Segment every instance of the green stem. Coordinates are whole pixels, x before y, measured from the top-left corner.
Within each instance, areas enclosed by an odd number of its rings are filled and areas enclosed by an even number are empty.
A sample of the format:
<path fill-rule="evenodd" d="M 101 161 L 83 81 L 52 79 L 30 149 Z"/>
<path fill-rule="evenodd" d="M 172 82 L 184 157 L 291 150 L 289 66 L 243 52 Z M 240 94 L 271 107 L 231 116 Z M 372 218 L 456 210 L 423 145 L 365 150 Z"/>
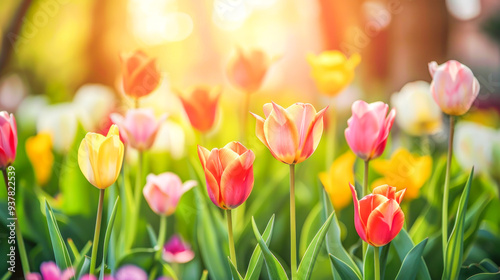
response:
<path fill-rule="evenodd" d="M 96 221 L 94 236 L 92 247 L 91 261 L 90 268 L 90 275 L 94 275 L 95 267 L 97 256 L 97 252 L 99 240 L 100 231 L 103 206 L 104 194 L 105 189 L 100 189 L 99 197 L 99 201 L 97 214 Z"/>
<path fill-rule="evenodd" d="M 374 272 L 375 280 L 380 280 L 380 274 L 379 253 L 379 249 L 378 247 L 374 247 Z"/>
<path fill-rule="evenodd" d="M 327 138 L 326 163 L 326 167 L 328 171 L 330 166 L 333 162 L 335 157 L 336 139 L 335 134 L 336 136 L 336 111 L 334 107 L 334 98 L 332 98 L 329 110 L 329 115 L 327 133 Z"/>
<path fill-rule="evenodd" d="M 363 188 L 361 197 L 368 195 L 369 191 L 368 184 L 369 178 L 368 180 L 369 174 L 369 160 L 365 160 L 364 163 L 364 171 L 363 184 Z M 362 254 L 363 258 L 364 259 L 368 246 L 369 245 L 365 242 L 363 242 L 362 245 L 363 250 Z"/>
<path fill-rule="evenodd" d="M 290 225 L 291 247 L 291 270 L 292 280 L 296 280 L 297 268 L 297 264 L 296 241 L 296 229 L 295 206 L 295 164 L 290 164 L 290 221 Z"/>
<path fill-rule="evenodd" d="M 233 235 L 232 216 L 231 210 L 227 208 L 226 212 L 226 216 L 228 231 L 229 244 L 230 256 L 231 260 L 233 263 L 235 267 L 237 267 L 237 263 Z"/>
<path fill-rule="evenodd" d="M 455 121 L 453 116 L 450 116 L 450 123 L 448 150 L 446 170 L 444 189 L 443 197 L 442 220 L 442 236 L 443 258 L 446 254 L 448 234 L 448 201 L 449 191 L 450 171 L 453 152 L 454 125 Z"/>
<path fill-rule="evenodd" d="M 137 225 L 140 212 L 142 193 L 143 186 L 142 181 L 143 156 L 144 156 L 142 151 L 138 151 L 138 164 L 136 176 L 136 181 L 134 197 L 134 203 L 135 211 L 133 211 L 133 215 L 131 223 L 132 223 L 132 230 L 131 235 L 129 240 L 127 240 L 128 245 L 126 249 L 130 249 L 135 239 L 137 231 Z"/>
<path fill-rule="evenodd" d="M 164 245 L 166 236 L 167 219 L 167 215 L 161 215 L 160 218 L 159 232 L 157 246 L 159 246 L 158 250 L 156 252 L 154 257 L 155 261 L 160 262 L 161 260 Z M 155 265 L 149 277 L 150 280 L 151 280 L 155 279 L 157 272 L 158 265 Z"/>
<path fill-rule="evenodd" d="M 16 236 L 18 246 L 18 250 L 20 255 L 23 272 L 25 276 L 26 277 L 30 272 L 29 262 L 28 259 L 26 251 L 24 242 L 20 228 L 17 215 L 17 212 L 14 207 L 13 214 L 14 212 L 14 217 Z M 5 167 L 2 171 L 6 188 L 7 194 L 8 195 L 9 184 L 8 175 L 6 170 Z"/>

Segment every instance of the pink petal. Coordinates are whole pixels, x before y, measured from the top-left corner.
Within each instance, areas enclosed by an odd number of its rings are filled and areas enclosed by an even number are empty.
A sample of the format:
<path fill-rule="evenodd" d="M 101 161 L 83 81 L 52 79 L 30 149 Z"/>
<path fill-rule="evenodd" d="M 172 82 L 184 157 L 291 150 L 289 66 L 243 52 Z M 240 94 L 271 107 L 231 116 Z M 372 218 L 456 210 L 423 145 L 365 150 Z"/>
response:
<path fill-rule="evenodd" d="M 323 131 L 323 116 L 326 111 L 328 107 L 322 110 L 315 115 L 313 120 L 308 129 L 305 140 L 303 146 L 299 146 L 300 148 L 300 154 L 296 159 L 296 163 L 300 163 L 309 157 L 316 149 L 319 144 Z"/>
<path fill-rule="evenodd" d="M 354 215 L 355 227 L 358 234 L 363 241 L 367 242 L 367 240 L 365 226 L 362 221 L 360 215 L 360 211 L 359 202 L 357 198 L 357 194 L 355 189 L 353 185 L 349 183 L 350 188 L 352 193 L 354 205 Z"/>
<path fill-rule="evenodd" d="M 270 148 L 278 160 L 288 164 L 294 163 L 295 156 L 298 148 L 299 138 L 297 129 L 286 110 L 273 102 L 273 109 L 269 116 L 264 123 L 264 130 L 265 136 Z"/>
<path fill-rule="evenodd" d="M 60 270 L 54 262 L 50 261 L 51 262 L 43 262 L 40 267 L 40 271 L 44 280 L 60 280 L 61 276 L 61 272 Z"/>
<path fill-rule="evenodd" d="M 246 201 L 252 190 L 254 182 L 253 169 L 252 164 L 255 158 L 255 156 L 251 150 L 249 150 L 236 160 L 231 163 L 224 171 L 221 182 L 221 190 L 223 203 L 226 209 L 231 209 L 237 207 Z"/>

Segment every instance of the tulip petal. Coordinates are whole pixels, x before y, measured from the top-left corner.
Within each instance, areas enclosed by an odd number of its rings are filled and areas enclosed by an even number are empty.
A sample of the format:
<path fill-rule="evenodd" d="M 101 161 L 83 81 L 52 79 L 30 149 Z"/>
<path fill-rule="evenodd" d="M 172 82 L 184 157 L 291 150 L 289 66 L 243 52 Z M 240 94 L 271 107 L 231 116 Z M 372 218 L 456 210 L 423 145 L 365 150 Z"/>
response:
<path fill-rule="evenodd" d="M 404 214 L 396 201 L 391 199 L 378 206 L 370 215 L 368 221 L 367 228 L 369 243 L 374 246 L 379 247 L 385 245 L 395 238 L 398 233 L 400 232 L 403 227 L 404 223 Z"/>
<path fill-rule="evenodd" d="M 395 194 L 396 188 L 390 186 L 386 184 L 377 187 L 373 189 L 372 194 L 378 194 L 386 197 L 389 199 L 395 199 Z"/>
<path fill-rule="evenodd" d="M 263 111 L 266 119 L 268 118 L 271 113 L 273 109 L 273 104 L 271 103 L 267 103 L 263 105 Z"/>
<path fill-rule="evenodd" d="M 359 202 L 360 216 L 361 220 L 365 226 L 367 225 L 370 213 L 374 211 L 378 206 L 384 203 L 389 199 L 385 197 L 385 196 L 377 194 L 369 194 L 361 199 Z"/>
<path fill-rule="evenodd" d="M 255 156 L 251 150 L 249 150 L 231 163 L 228 166 L 224 171 L 221 181 L 221 190 L 222 200 L 226 209 L 231 209 L 236 207 L 243 203 L 247 199 L 251 192 L 254 183 L 253 168 L 252 164 L 255 158 Z"/>
<path fill-rule="evenodd" d="M 224 170 L 224 169 L 220 160 L 220 150 L 216 148 L 214 148 L 210 153 L 207 159 L 207 165 L 206 167 L 214 177 L 217 181 L 219 185 L 220 179 Z"/>
<path fill-rule="evenodd" d="M 295 124 L 285 109 L 273 102 L 273 109 L 269 116 L 264 123 L 264 133 L 269 146 L 274 153 L 277 159 L 288 164 L 294 163 L 296 151 L 297 151 L 299 139 L 297 128 Z"/>
<path fill-rule="evenodd" d="M 306 135 L 305 140 L 299 148 L 298 158 L 295 159 L 297 163 L 301 162 L 311 156 L 316 149 L 320 142 L 323 131 L 323 116 L 328 108 L 327 106 L 315 115 L 313 120 L 309 127 Z"/>
<path fill-rule="evenodd" d="M 193 180 L 189 180 L 185 182 L 184 183 L 182 186 L 182 190 L 181 188 L 182 193 L 184 193 L 188 191 L 194 187 L 198 185 L 197 181 Z"/>
<path fill-rule="evenodd" d="M 363 241 L 368 242 L 367 239 L 365 226 L 362 221 L 360 215 L 360 209 L 359 202 L 358 200 L 356 191 L 354 187 L 351 183 L 349 183 L 349 187 L 350 187 L 353 199 L 354 207 L 354 215 L 355 227 L 358 234 Z"/>
<path fill-rule="evenodd" d="M 111 137 L 107 137 L 102 143 L 99 148 L 97 162 L 95 163 L 100 181 L 100 185 L 96 187 L 103 189 L 108 187 L 112 185 L 116 180 L 120 172 L 123 160 L 124 148 L 123 144 L 120 140 L 118 136 L 113 136 Z"/>
<path fill-rule="evenodd" d="M 94 163 L 96 162 L 97 158 L 96 152 L 92 150 L 92 148 L 88 142 L 87 138 L 84 138 L 81 143 L 79 147 L 78 154 L 78 163 L 82 173 L 89 182 L 93 185 L 97 187 L 100 183 L 100 181 L 98 177 L 98 173 L 94 169 Z"/>
<path fill-rule="evenodd" d="M 221 203 L 222 199 L 218 180 L 214 176 L 206 167 L 204 170 L 207 188 L 207 192 L 209 196 L 209 197 L 214 204 L 222 208 Z"/>
<path fill-rule="evenodd" d="M 392 109 L 389 114 L 385 121 L 384 125 L 384 129 L 380 131 L 380 134 L 378 140 L 376 144 L 375 150 L 372 156 L 372 158 L 374 158 L 378 157 L 382 154 L 385 149 L 386 143 L 387 143 L 387 139 L 395 119 L 396 113 L 395 109 Z"/>
<path fill-rule="evenodd" d="M 241 155 L 248 150 L 244 145 L 239 142 L 235 141 L 233 141 L 224 146 L 224 149 L 229 149 L 233 151 L 239 155 Z"/>
<path fill-rule="evenodd" d="M 199 145 L 197 146 L 198 150 L 198 155 L 201 163 L 203 167 L 204 169 L 206 165 L 206 162 L 210 154 L 210 151 L 207 149 Z"/>
<path fill-rule="evenodd" d="M 265 119 L 253 113 L 251 113 L 256 119 L 256 135 L 259 140 L 269 149 L 272 155 L 276 158 L 277 158 L 269 146 L 268 141 L 267 143 L 266 137 L 264 131 L 264 127 Z"/>
<path fill-rule="evenodd" d="M 406 192 L 406 188 L 404 189 L 399 191 L 395 193 L 395 200 L 396 200 L 398 204 L 400 204 Z"/>

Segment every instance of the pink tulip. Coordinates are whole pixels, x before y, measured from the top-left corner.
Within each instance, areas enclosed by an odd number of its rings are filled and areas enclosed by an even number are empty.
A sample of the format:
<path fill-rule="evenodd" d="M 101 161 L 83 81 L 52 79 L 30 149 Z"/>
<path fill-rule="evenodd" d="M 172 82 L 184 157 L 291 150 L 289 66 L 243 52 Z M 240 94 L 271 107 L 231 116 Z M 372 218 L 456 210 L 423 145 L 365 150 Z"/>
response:
<path fill-rule="evenodd" d="M 166 172 L 159 175 L 155 175 L 151 174 L 147 176 L 147 183 L 143 190 L 144 197 L 153 211 L 159 215 L 166 215 L 168 216 L 174 213 L 182 195 L 193 187 L 197 185 L 196 181 L 192 180 L 187 181 L 183 184 L 179 177 L 175 174 L 170 172 Z"/>
<path fill-rule="evenodd" d="M 434 61 L 429 64 L 429 70 L 433 79 L 431 85 L 432 96 L 443 112 L 447 114 L 457 116 L 465 114 L 470 108 L 479 93 L 480 86 L 478 81 L 474 76 L 471 70 L 466 66 L 454 60 L 450 60 L 443 64 L 439 65 Z"/>
<path fill-rule="evenodd" d="M 118 125 L 119 128 L 123 133 L 127 143 L 132 147 L 140 151 L 148 150 L 153 144 L 160 126 L 166 118 L 166 114 L 163 115 L 157 120 L 152 109 L 139 108 L 141 109 L 132 109 L 128 111 L 125 117 L 115 113 L 111 114 L 111 118 L 114 123 Z"/>
<path fill-rule="evenodd" d="M 98 280 L 98 277 L 94 276 L 95 275 L 85 274 L 87 275 L 83 275 L 79 280 Z M 109 275 L 104 275 L 103 280 L 115 280 L 115 278 L 113 276 Z"/>
<path fill-rule="evenodd" d="M 396 113 L 395 109 L 391 110 L 387 117 L 388 105 L 382 102 L 377 102 L 369 104 L 361 100 L 356 100 L 352 106 L 352 115 L 348 122 L 348 126 L 345 131 L 345 136 L 348 144 L 353 152 L 360 158 L 366 161 L 379 157 L 384 151 L 389 133 L 392 127 Z"/>
<path fill-rule="evenodd" d="M 273 156 L 284 163 L 289 164 L 299 163 L 303 161 L 313 154 L 319 143 L 323 130 L 323 116 L 327 108 L 317 112 L 311 104 L 300 103 L 296 103 L 285 109 L 274 102 L 265 104 L 263 109 L 265 115 L 265 119 L 255 114 L 251 113 L 256 119 L 256 134 L 259 139 L 270 151 Z"/>
<path fill-rule="evenodd" d="M 115 278 L 117 280 L 145 280 L 149 279 L 147 274 L 144 270 L 137 266 L 133 265 L 127 265 L 120 267 L 116 273 Z"/>
<path fill-rule="evenodd" d="M 62 273 L 59 267 L 52 261 L 48 261 L 50 262 L 43 262 L 40 267 L 40 269 L 41 275 L 37 273 L 31 273 L 25 278 L 28 280 L 68 280 L 72 278 L 74 276 L 75 272 L 73 268 L 69 268 L 65 270 Z"/>
<path fill-rule="evenodd" d="M 252 190 L 254 182 L 253 169 L 253 164 L 255 157 L 254 153 L 238 142 L 232 142 L 220 149 L 214 148 L 211 152 L 202 146 L 198 146 L 198 155 L 204 170 L 206 180 L 208 195 L 214 204 L 223 209 L 233 209 L 245 202 Z"/>
<path fill-rule="evenodd" d="M 399 205 L 403 198 L 406 189 L 396 192 L 396 188 L 388 185 L 383 185 L 375 188 L 372 193 L 358 201 L 356 191 L 353 185 L 349 184 L 352 193 L 354 204 L 354 217 L 356 230 L 361 239 L 371 245 L 377 247 L 384 246 L 394 239 L 399 233 L 403 227 L 404 221 L 404 214 Z"/>
<path fill-rule="evenodd" d="M 174 235 L 165 245 L 163 251 L 163 260 L 170 263 L 186 263 L 190 261 L 194 258 L 195 254 L 190 248 L 188 244 L 182 241 L 178 235 Z"/>
<path fill-rule="evenodd" d="M 16 151 L 18 142 L 16 121 L 12 114 L 9 115 L 5 110 L 0 113 L 0 136 L 1 140 L 0 145 L 0 169 L 4 169 L 13 163 L 15 159 L 16 155 Z"/>

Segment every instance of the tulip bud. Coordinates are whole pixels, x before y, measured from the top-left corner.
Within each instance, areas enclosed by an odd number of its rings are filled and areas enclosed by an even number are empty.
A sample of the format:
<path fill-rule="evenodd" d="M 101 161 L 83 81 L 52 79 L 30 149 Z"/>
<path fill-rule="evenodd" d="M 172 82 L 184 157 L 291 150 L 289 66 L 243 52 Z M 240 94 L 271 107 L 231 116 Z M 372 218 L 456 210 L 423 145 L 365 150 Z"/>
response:
<path fill-rule="evenodd" d="M 294 104 L 286 109 L 273 102 L 264 105 L 264 109 L 265 119 L 255 114 L 251 113 L 256 119 L 256 134 L 259 139 L 270 151 L 275 158 L 287 164 L 294 164 L 299 163 L 311 156 L 319 144 L 323 131 L 323 116 L 327 108 L 323 109 L 318 112 L 311 104 L 299 103 Z"/>
<path fill-rule="evenodd" d="M 454 60 L 450 60 L 443 64 L 439 65 L 434 61 L 429 64 L 429 70 L 433 79 L 431 85 L 431 91 L 434 99 L 444 113 L 451 115 L 459 116 L 467 113 L 479 92 L 480 86 L 478 81 L 474 76 L 471 70 L 466 66 Z"/>
<path fill-rule="evenodd" d="M 125 94 L 135 98 L 139 98 L 147 95 L 154 91 L 158 85 L 160 80 L 160 74 L 155 65 L 155 59 L 150 58 L 143 52 L 138 50 L 134 52 L 121 55 L 123 81 L 123 87 Z"/>
<path fill-rule="evenodd" d="M 204 170 L 206 181 L 208 194 L 213 203 L 217 206 L 223 209 L 233 209 L 245 202 L 252 190 L 254 182 L 253 169 L 253 164 L 255 157 L 254 153 L 238 142 L 232 142 L 220 149 L 214 148 L 211 152 L 202 146 L 198 146 L 198 155 Z"/>
<path fill-rule="evenodd" d="M 373 193 L 366 196 L 358 201 L 356 191 L 353 185 L 349 184 L 352 194 L 354 205 L 354 217 L 356 230 L 361 239 L 371 245 L 377 247 L 384 246 L 394 239 L 399 233 L 403 227 L 404 223 L 404 214 L 399 205 L 403 198 L 405 190 L 396 192 L 396 188 L 388 185 L 383 185 L 373 189 Z"/>
<path fill-rule="evenodd" d="M 198 86 L 190 90 L 186 93 L 178 93 L 183 106 L 191 124 L 194 128 L 203 133 L 208 132 L 213 127 L 215 120 L 218 102 L 221 92 L 220 87 L 213 87 L 211 88 L 202 86 Z"/>
<path fill-rule="evenodd" d="M 0 169 L 4 169 L 13 163 L 15 159 L 16 155 L 18 141 L 17 128 L 15 119 L 13 115 L 9 114 L 5 111 L 1 111 L 0 114 L 0 140 L 1 138 L 0 147 Z"/>
<path fill-rule="evenodd" d="M 105 189 L 113 184 L 117 179 L 121 169 L 124 155 L 124 146 L 119 137 L 118 127 L 113 125 L 106 136 L 95 133 L 88 133 L 82 141 L 78 151 L 78 163 L 82 172 L 86 178 L 91 184 L 100 189 Z"/>
<path fill-rule="evenodd" d="M 263 51 L 259 50 L 252 50 L 247 53 L 243 52 L 239 47 L 237 50 L 237 54 L 229 63 L 227 71 L 227 75 L 231 83 L 245 91 L 247 93 L 251 93 L 256 91 L 260 88 L 269 68 L 271 61 Z"/>
<path fill-rule="evenodd" d="M 194 258 L 195 254 L 190 248 L 189 244 L 185 243 L 181 239 L 178 235 L 174 235 L 164 246 L 163 251 L 163 260 L 169 263 L 186 263 L 190 261 Z"/>
<path fill-rule="evenodd" d="M 389 133 L 392 127 L 396 113 L 396 112 L 393 108 L 387 117 L 388 105 L 382 102 L 377 102 L 369 104 L 361 100 L 353 102 L 352 109 L 352 115 L 347 122 L 348 126 L 345 131 L 345 136 L 348 144 L 352 151 L 360 158 L 366 161 L 379 157 L 384 151 Z"/>

